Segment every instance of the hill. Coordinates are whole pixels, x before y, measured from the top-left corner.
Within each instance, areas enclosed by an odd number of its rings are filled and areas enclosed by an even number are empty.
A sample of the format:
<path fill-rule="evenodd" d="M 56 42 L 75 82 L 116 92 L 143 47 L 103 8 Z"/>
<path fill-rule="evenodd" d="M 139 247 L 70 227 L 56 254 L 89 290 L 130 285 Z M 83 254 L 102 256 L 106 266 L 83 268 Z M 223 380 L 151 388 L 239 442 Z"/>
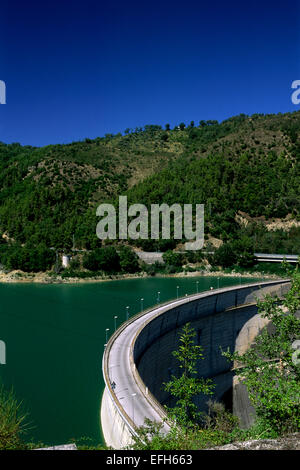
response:
<path fill-rule="evenodd" d="M 164 129 L 156 125 L 147 125 L 143 128 L 127 129 L 124 135 L 118 134 L 61 145 L 50 145 L 42 148 L 0 143 L 0 230 L 4 236 L 1 249 L 5 261 L 4 253 L 13 248 L 39 249 L 41 259 L 50 247 L 69 250 L 75 242 L 76 249 L 93 249 L 101 243 L 94 234 L 97 221 L 95 210 L 99 203 L 114 200 L 119 194 L 127 194 L 130 202 L 139 202 L 149 205 L 154 202 L 176 203 L 204 203 L 206 207 L 206 238 L 222 240 L 228 242 L 246 236 L 256 250 L 298 253 L 300 249 L 298 221 L 300 205 L 299 191 L 300 181 L 299 161 L 300 157 L 300 112 L 269 115 L 236 116 L 219 123 L 215 121 L 201 121 L 196 125 L 193 121 L 188 125 L 181 123 L 173 129 L 167 124 Z M 278 230 L 267 230 L 272 220 Z"/>
<path fill-rule="evenodd" d="M 300 178 L 299 113 L 270 116 L 240 116 L 227 120 L 220 125 L 214 124 L 206 128 L 189 128 L 179 132 L 182 136 L 180 141 L 185 141 L 185 151 L 180 158 L 169 163 L 168 167 L 159 173 L 147 178 L 128 191 L 129 202 L 142 202 L 148 206 L 153 202 L 160 203 L 202 203 L 206 205 L 205 216 L 206 238 L 210 235 L 215 238 L 225 241 L 236 239 L 244 235 L 252 239 L 253 251 L 260 251 L 299 254 L 300 248 L 299 242 Z"/>

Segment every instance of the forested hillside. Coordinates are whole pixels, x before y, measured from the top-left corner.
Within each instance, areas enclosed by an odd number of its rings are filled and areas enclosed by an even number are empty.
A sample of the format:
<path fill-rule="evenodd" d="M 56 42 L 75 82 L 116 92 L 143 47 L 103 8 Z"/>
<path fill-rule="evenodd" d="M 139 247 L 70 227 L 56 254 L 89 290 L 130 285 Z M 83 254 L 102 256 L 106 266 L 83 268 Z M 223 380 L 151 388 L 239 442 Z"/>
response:
<path fill-rule="evenodd" d="M 29 259 L 33 250 L 35 258 L 42 261 L 33 270 L 47 268 L 53 261 L 54 251 L 49 252 L 49 247 L 69 250 L 75 241 L 76 248 L 93 249 L 101 244 L 94 233 L 97 222 L 95 211 L 100 202 L 114 201 L 118 195 L 127 194 L 130 202 L 150 203 L 205 203 L 205 226 L 206 240 L 212 237 L 231 243 L 240 240 L 257 250 L 296 253 L 300 251 L 299 228 L 293 228 L 291 221 L 299 221 L 300 205 L 299 189 L 300 185 L 300 112 L 286 114 L 268 115 L 237 116 L 220 123 L 212 121 L 181 123 L 173 129 L 168 126 L 147 125 L 143 128 L 127 129 L 123 134 L 113 135 L 62 145 L 50 145 L 42 148 L 0 143 L 0 229 L 3 236 L 1 245 L 2 261 L 12 267 L 16 267 L 20 252 Z M 266 228 L 275 217 L 279 230 L 270 230 Z M 144 243 L 144 248 L 155 249 L 155 244 Z M 44 259 L 49 259 L 45 266 Z"/>
<path fill-rule="evenodd" d="M 288 115 L 266 116 L 238 116 L 218 125 L 209 126 L 205 134 L 200 127 L 187 129 L 183 132 L 186 140 L 186 150 L 182 157 L 170 163 L 167 168 L 145 180 L 128 191 L 129 202 L 142 202 L 148 206 L 152 203 L 190 203 L 195 204 L 201 202 L 205 204 L 205 225 L 206 239 L 208 234 L 224 241 L 235 241 L 243 238 L 247 246 L 253 251 L 288 253 L 298 254 L 300 250 L 299 214 L 300 210 L 300 169 L 299 112 Z M 204 146 L 204 135 L 207 142 L 214 142 Z M 141 245 L 150 245 L 143 241 Z"/>

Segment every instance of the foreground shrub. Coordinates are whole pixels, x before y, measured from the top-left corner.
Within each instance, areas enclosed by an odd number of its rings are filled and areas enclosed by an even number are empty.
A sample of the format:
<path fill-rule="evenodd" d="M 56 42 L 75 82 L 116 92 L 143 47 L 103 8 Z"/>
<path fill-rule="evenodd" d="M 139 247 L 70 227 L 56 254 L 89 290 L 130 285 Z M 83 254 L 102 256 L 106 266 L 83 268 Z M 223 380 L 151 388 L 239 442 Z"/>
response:
<path fill-rule="evenodd" d="M 0 450 L 22 449 L 27 448 L 23 441 L 22 437 L 25 431 L 25 423 L 26 415 L 21 412 L 21 404 L 16 399 L 12 391 L 7 392 L 1 384 L 0 387 Z"/>

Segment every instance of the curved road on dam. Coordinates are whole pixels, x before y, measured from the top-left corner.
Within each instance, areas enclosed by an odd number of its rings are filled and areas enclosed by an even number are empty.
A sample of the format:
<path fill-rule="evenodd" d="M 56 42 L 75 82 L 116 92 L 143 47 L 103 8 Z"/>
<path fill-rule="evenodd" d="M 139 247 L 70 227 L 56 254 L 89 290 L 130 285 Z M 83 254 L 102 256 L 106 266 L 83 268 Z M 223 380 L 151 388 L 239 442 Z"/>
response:
<path fill-rule="evenodd" d="M 166 305 L 152 309 L 148 312 L 143 314 L 138 318 L 117 331 L 117 336 L 113 335 L 110 339 L 105 352 L 108 356 L 106 369 L 111 387 L 118 402 L 132 422 L 137 427 L 143 425 L 145 417 L 157 421 L 161 421 L 162 417 L 150 403 L 146 397 L 146 390 L 141 390 L 134 377 L 135 367 L 132 354 L 132 345 L 137 334 L 142 327 L 150 320 L 161 313 L 166 309 Z M 181 304 L 187 301 L 185 298 L 168 303 L 168 308 Z M 104 355 L 104 378 L 107 386 L 107 377 L 105 377 L 105 353 Z M 168 427 L 165 423 L 164 427 L 167 432 Z"/>
<path fill-rule="evenodd" d="M 175 300 L 142 313 L 134 317 L 122 325 L 112 336 L 109 340 L 103 355 L 103 373 L 107 391 L 115 404 L 118 412 L 126 422 L 132 433 L 135 433 L 135 428 L 144 424 L 145 418 L 161 422 L 162 418 L 166 416 L 162 406 L 156 400 L 147 389 L 141 379 L 135 366 L 133 358 L 133 347 L 136 338 L 145 325 L 157 316 L 168 310 L 191 301 L 219 293 L 226 292 L 233 290 L 242 289 L 260 284 L 261 283 L 250 283 L 240 286 L 227 287 L 204 292 Z M 164 431 L 168 431 L 168 425 L 164 423 Z M 262 284 L 269 284 L 267 281 Z"/>

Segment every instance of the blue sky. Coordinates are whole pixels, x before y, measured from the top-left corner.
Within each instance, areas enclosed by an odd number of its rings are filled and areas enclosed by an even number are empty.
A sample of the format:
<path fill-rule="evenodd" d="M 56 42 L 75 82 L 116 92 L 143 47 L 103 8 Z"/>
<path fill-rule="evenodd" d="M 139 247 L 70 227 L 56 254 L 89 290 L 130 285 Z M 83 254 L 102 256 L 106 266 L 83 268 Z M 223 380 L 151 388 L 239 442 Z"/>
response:
<path fill-rule="evenodd" d="M 220 121 L 237 114 L 272 113 L 295 111 L 300 108 L 291 103 L 291 82 L 300 78 L 300 10 L 298 2 L 288 0 L 284 2 L 265 1 L 241 2 L 161 1 L 117 1 L 113 2 L 64 0 L 36 2 L 11 0 L 0 3 L 0 79 L 7 83 L 7 105 L 0 105 L 0 140 L 7 143 L 14 142 L 39 146 L 53 143 L 63 143 L 115 133 L 147 124 L 174 125 L 183 122 L 216 119 Z"/>

